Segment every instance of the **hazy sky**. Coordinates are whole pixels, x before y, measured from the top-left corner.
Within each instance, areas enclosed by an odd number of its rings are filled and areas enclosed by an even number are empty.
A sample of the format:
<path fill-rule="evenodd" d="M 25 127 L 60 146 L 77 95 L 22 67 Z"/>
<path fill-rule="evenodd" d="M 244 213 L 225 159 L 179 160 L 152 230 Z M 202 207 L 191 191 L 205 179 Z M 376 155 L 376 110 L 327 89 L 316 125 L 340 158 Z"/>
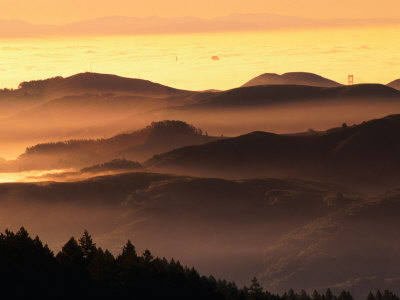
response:
<path fill-rule="evenodd" d="M 236 13 L 272 13 L 317 18 L 399 18 L 400 0 L 245 0 L 204 0 L 200 1 L 186 0 L 112 0 L 0 0 L 0 19 L 20 19 L 38 24 L 60 24 L 84 19 L 115 15 L 131 16 L 136 17 L 155 16 L 168 17 L 185 16 L 212 17 Z"/>
<path fill-rule="evenodd" d="M 106 29 L 110 27 L 106 21 L 101 27 L 84 25 L 99 31 L 104 37 L 88 34 L 84 37 L 75 33 L 79 27 L 69 35 L 51 36 L 42 35 L 37 38 L 28 38 L 24 34 L 25 26 L 21 25 L 23 34 L 18 35 L 20 27 L 16 26 L 15 32 L 6 26 L 0 26 L 0 88 L 17 86 L 21 81 L 52 77 L 60 75 L 66 76 L 89 70 L 101 73 L 111 73 L 129 77 L 142 78 L 179 88 L 199 90 L 213 88 L 222 89 L 233 88 L 264 72 L 277 72 L 304 71 L 317 73 L 343 83 L 347 81 L 347 74 L 355 74 L 355 81 L 387 83 L 400 77 L 400 45 L 395 37 L 400 36 L 400 24 L 390 24 L 375 26 L 352 26 L 300 27 L 291 27 L 286 30 L 276 30 L 245 32 L 210 30 L 217 26 L 213 23 L 198 34 L 193 33 L 189 35 L 172 33 L 173 37 L 162 35 L 159 30 L 157 37 L 151 36 L 107 34 Z M 0 0 L 0 19 L 19 19 L 38 24 L 62 24 L 85 19 L 116 15 L 136 17 L 158 16 L 163 17 L 180 17 L 184 16 L 205 17 L 223 16 L 235 13 L 266 13 L 324 19 L 339 18 L 400 18 L 400 0 L 205 0 L 199 1 L 185 0 Z M 209 59 L 216 55 L 222 58 L 217 62 Z M 19 22 L 3 22 L 3 24 L 14 24 Z M 151 19 L 151 26 L 155 25 L 155 21 Z"/>

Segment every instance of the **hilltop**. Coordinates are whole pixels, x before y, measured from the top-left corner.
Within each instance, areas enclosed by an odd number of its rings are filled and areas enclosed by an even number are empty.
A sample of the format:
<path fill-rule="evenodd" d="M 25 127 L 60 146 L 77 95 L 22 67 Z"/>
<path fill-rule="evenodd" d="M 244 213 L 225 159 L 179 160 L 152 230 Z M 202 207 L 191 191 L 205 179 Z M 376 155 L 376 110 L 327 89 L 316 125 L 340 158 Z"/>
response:
<path fill-rule="evenodd" d="M 254 78 L 249 81 L 243 85 L 243 87 L 261 85 L 301 85 L 321 87 L 338 87 L 343 85 L 323 77 L 316 74 L 305 72 L 289 72 L 281 75 L 274 73 L 265 73 Z"/>
<path fill-rule="evenodd" d="M 27 117 L 41 119 L 44 117 L 43 112 L 52 113 L 52 108 L 55 110 L 61 106 L 69 106 L 69 109 L 88 106 L 87 99 L 91 99 L 92 109 L 97 105 L 104 105 L 106 98 L 113 98 L 115 105 L 117 106 L 121 105 L 120 97 L 124 97 L 125 101 L 121 104 L 129 105 L 128 99 L 132 102 L 137 102 L 137 98 L 150 102 L 156 100 L 160 103 L 160 100 L 188 94 L 190 92 L 177 89 L 156 83 L 147 80 L 117 76 L 118 75 L 85 72 L 77 74 L 64 78 L 60 76 L 39 80 L 24 81 L 19 84 L 18 89 L 0 89 L 0 104 L 1 112 L 0 116 L 8 116 L 16 118 L 18 122 Z M 79 99 L 79 103 L 75 103 L 72 99 Z M 112 103 L 109 103 L 108 108 L 112 108 Z M 55 100 L 54 104 L 50 103 Z M 14 116 L 19 113 L 20 115 Z"/>
<path fill-rule="evenodd" d="M 57 77 L 43 80 L 37 80 L 24 82 L 20 83 L 19 88 L 23 93 L 40 93 L 45 95 L 54 94 L 59 97 L 62 95 L 81 94 L 93 92 L 97 93 L 106 92 L 115 92 L 139 95 L 146 95 L 163 97 L 184 91 L 179 90 L 156 83 L 146 80 L 122 77 L 117 75 L 94 73 L 87 72 L 73 75 L 65 78 L 61 77 Z"/>
<path fill-rule="evenodd" d="M 218 138 L 203 134 L 202 130 L 181 121 L 176 121 L 167 120 L 159 122 L 154 122 L 143 129 L 131 132 L 119 134 L 110 138 L 102 139 L 70 140 L 51 143 L 43 143 L 28 147 L 24 153 L 13 163 L 20 169 L 37 169 L 80 168 L 95 164 L 103 163 L 112 159 L 123 158 L 140 161 L 150 158 L 155 154 L 160 153 L 184 146 L 200 144 L 215 140 Z"/>

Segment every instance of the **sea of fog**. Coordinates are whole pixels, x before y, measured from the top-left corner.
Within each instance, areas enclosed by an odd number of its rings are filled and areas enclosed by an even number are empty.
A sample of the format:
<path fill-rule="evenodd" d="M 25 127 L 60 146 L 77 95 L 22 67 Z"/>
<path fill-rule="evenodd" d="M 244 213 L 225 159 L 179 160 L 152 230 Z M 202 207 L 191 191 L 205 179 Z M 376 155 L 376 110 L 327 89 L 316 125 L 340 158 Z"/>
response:
<path fill-rule="evenodd" d="M 141 78 L 180 88 L 193 90 L 216 89 L 226 89 L 239 86 L 253 77 L 266 72 L 282 73 L 292 71 L 305 71 L 317 73 L 343 83 L 347 80 L 347 74 L 354 74 L 356 83 L 365 82 L 387 83 L 400 77 L 400 45 L 397 39 L 400 34 L 400 27 L 380 27 L 378 28 L 352 28 L 311 30 L 201 34 L 80 37 L 0 39 L 0 87 L 16 88 L 21 81 L 45 78 L 59 75 L 66 76 L 87 71 L 116 74 L 129 77 Z"/>

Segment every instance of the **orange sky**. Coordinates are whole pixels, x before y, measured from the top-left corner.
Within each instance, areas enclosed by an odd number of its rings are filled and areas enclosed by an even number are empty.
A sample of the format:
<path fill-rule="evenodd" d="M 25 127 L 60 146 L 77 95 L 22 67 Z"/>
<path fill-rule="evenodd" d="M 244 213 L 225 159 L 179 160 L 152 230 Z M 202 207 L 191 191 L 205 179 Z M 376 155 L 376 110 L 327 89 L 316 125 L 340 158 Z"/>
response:
<path fill-rule="evenodd" d="M 399 18 L 400 0 L 245 0 L 204 0 L 200 1 L 186 0 L 139 0 L 61 0 L 0 0 L 0 19 L 19 19 L 38 24 L 61 24 L 84 19 L 115 15 L 142 17 L 149 16 L 171 17 L 184 16 L 212 17 L 236 13 L 272 13 L 317 18 Z"/>

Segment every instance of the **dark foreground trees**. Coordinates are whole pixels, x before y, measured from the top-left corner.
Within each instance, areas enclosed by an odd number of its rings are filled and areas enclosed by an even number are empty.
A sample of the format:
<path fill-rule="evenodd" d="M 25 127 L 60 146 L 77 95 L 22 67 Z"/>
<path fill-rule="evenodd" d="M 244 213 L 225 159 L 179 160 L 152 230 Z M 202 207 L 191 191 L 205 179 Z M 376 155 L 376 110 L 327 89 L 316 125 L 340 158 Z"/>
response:
<path fill-rule="evenodd" d="M 155 299 L 188 299 L 270 300 L 354 300 L 349 292 L 343 291 L 337 298 L 329 290 L 323 295 L 315 291 L 310 297 L 304 290 L 297 294 L 292 290 L 280 296 L 271 294 L 264 290 L 254 277 L 249 288 L 240 289 L 232 282 L 217 280 L 212 277 L 200 276 L 195 269 L 182 266 L 178 261 L 155 258 L 147 249 L 142 255 L 138 255 L 134 246 L 129 240 L 124 247 L 121 254 L 115 258 L 111 253 L 96 246 L 87 230 L 79 240 L 72 238 L 65 244 L 60 252 L 56 255 L 36 237 L 32 239 L 23 227 L 16 233 L 6 230 L 0 237 L 0 294 L 2 299 Z M 389 291 L 379 292 L 375 295 L 370 293 L 367 300 L 398 300 L 400 299 Z"/>

